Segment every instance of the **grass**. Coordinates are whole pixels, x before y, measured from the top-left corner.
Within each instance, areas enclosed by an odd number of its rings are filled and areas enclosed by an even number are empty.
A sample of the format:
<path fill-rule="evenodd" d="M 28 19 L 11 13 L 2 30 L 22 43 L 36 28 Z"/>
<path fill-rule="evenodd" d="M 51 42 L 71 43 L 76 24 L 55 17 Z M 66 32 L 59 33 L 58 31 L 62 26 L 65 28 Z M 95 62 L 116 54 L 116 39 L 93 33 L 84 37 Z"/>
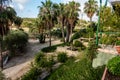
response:
<path fill-rule="evenodd" d="M 54 45 L 50 47 L 46 47 L 40 50 L 43 52 L 54 52 L 57 48 L 59 46 L 65 46 L 70 44 L 68 43 L 62 43 L 60 44 Z"/>
<path fill-rule="evenodd" d="M 100 67 L 96 69 L 92 68 L 92 66 L 90 60 L 89 62 L 87 58 L 84 58 L 82 59 L 78 62 L 74 62 L 74 60 L 69 60 L 59 68 L 55 71 L 49 76 L 44 80 L 101 80 L 102 75 L 104 70 L 104 67 Z"/>

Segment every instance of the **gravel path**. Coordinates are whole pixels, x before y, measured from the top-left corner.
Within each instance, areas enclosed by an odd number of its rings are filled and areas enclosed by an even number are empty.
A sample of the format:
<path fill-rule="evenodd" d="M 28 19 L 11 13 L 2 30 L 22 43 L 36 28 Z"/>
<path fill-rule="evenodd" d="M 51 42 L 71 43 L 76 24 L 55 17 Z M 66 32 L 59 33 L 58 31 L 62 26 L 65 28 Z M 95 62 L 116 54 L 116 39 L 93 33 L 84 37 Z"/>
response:
<path fill-rule="evenodd" d="M 38 40 L 29 40 L 29 42 L 27 48 L 27 53 L 26 51 L 25 55 L 18 56 L 11 59 L 4 67 L 5 69 L 4 68 L 3 72 L 7 78 L 12 78 L 10 79 L 15 80 L 21 76 L 28 71 L 32 60 L 33 60 L 35 54 L 41 50 L 43 48 L 48 46 L 50 44 L 48 42 L 43 44 L 40 44 Z M 56 40 L 52 41 L 52 43 L 53 45 L 58 44 L 61 42 L 59 40 Z"/>

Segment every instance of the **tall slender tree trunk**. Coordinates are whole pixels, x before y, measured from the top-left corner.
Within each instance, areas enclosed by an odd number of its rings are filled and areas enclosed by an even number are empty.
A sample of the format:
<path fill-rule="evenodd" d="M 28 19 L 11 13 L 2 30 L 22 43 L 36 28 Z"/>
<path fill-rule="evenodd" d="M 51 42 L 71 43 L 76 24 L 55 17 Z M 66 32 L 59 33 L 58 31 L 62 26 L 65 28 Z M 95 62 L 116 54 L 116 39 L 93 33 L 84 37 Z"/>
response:
<path fill-rule="evenodd" d="M 51 29 L 49 29 L 49 45 L 51 48 Z"/>
<path fill-rule="evenodd" d="M 90 33 L 91 29 L 92 26 L 90 25 L 89 32 L 89 43 L 90 41 L 90 35 L 91 31 Z M 90 17 L 90 23 L 91 25 L 92 23 L 92 17 Z"/>
<path fill-rule="evenodd" d="M 92 23 L 92 17 L 90 17 L 90 23 Z"/>
<path fill-rule="evenodd" d="M 70 34 L 70 26 L 68 24 L 66 27 L 66 42 L 69 42 Z"/>
<path fill-rule="evenodd" d="M 52 24 L 50 22 L 48 25 L 47 23 L 49 30 L 49 47 L 51 47 L 51 28 Z"/>
<path fill-rule="evenodd" d="M 0 44 L 0 59 L 1 57 L 0 61 L 1 59 L 1 63 L 0 66 L 2 70 L 3 68 L 3 61 L 2 50 L 2 45 L 3 37 L 2 35 L 2 40 Z"/>
<path fill-rule="evenodd" d="M 64 27 L 64 22 L 62 21 L 61 25 L 62 23 L 62 35 L 63 41 L 65 44 L 65 38 Z"/>

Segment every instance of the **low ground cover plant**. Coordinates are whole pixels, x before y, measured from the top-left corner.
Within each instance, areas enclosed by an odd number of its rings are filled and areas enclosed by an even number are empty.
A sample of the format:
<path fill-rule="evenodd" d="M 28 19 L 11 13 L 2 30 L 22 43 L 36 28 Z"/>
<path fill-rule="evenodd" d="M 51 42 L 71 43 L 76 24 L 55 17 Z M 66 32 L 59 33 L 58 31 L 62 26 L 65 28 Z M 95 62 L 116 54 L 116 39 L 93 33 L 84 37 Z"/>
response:
<path fill-rule="evenodd" d="M 114 74 L 112 75 L 116 75 L 120 76 L 120 66 L 119 68 L 120 64 L 120 56 L 116 56 L 118 57 L 115 57 L 108 61 L 107 67 L 110 73 Z"/>
<path fill-rule="evenodd" d="M 67 61 L 68 57 L 66 52 L 59 52 L 57 56 L 57 58 L 59 62 L 63 62 Z"/>

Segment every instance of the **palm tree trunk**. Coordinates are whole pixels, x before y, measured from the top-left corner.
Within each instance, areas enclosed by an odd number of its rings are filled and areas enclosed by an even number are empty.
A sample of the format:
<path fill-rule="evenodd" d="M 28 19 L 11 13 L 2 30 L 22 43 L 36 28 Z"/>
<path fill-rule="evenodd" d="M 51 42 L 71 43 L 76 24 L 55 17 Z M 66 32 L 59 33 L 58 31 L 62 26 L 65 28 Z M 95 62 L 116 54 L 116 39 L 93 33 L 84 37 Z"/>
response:
<path fill-rule="evenodd" d="M 69 42 L 70 34 L 70 28 L 68 24 L 66 27 L 66 42 Z"/>
<path fill-rule="evenodd" d="M 51 47 L 51 25 L 52 27 L 51 22 L 49 25 L 48 23 L 49 33 L 49 47 Z"/>
<path fill-rule="evenodd" d="M 63 41 L 65 44 L 65 38 L 64 27 L 64 22 L 60 23 L 62 24 L 62 35 Z"/>
<path fill-rule="evenodd" d="M 90 23 L 92 23 L 92 17 L 90 17 Z"/>
<path fill-rule="evenodd" d="M 49 45 L 51 48 L 51 29 L 49 29 Z"/>
<path fill-rule="evenodd" d="M 0 59 L 1 57 L 0 61 L 1 59 L 1 63 L 0 66 L 2 70 L 3 68 L 3 59 L 2 52 L 2 48 L 3 44 L 2 46 L 3 39 L 3 35 L 2 37 L 2 40 L 0 44 Z"/>

